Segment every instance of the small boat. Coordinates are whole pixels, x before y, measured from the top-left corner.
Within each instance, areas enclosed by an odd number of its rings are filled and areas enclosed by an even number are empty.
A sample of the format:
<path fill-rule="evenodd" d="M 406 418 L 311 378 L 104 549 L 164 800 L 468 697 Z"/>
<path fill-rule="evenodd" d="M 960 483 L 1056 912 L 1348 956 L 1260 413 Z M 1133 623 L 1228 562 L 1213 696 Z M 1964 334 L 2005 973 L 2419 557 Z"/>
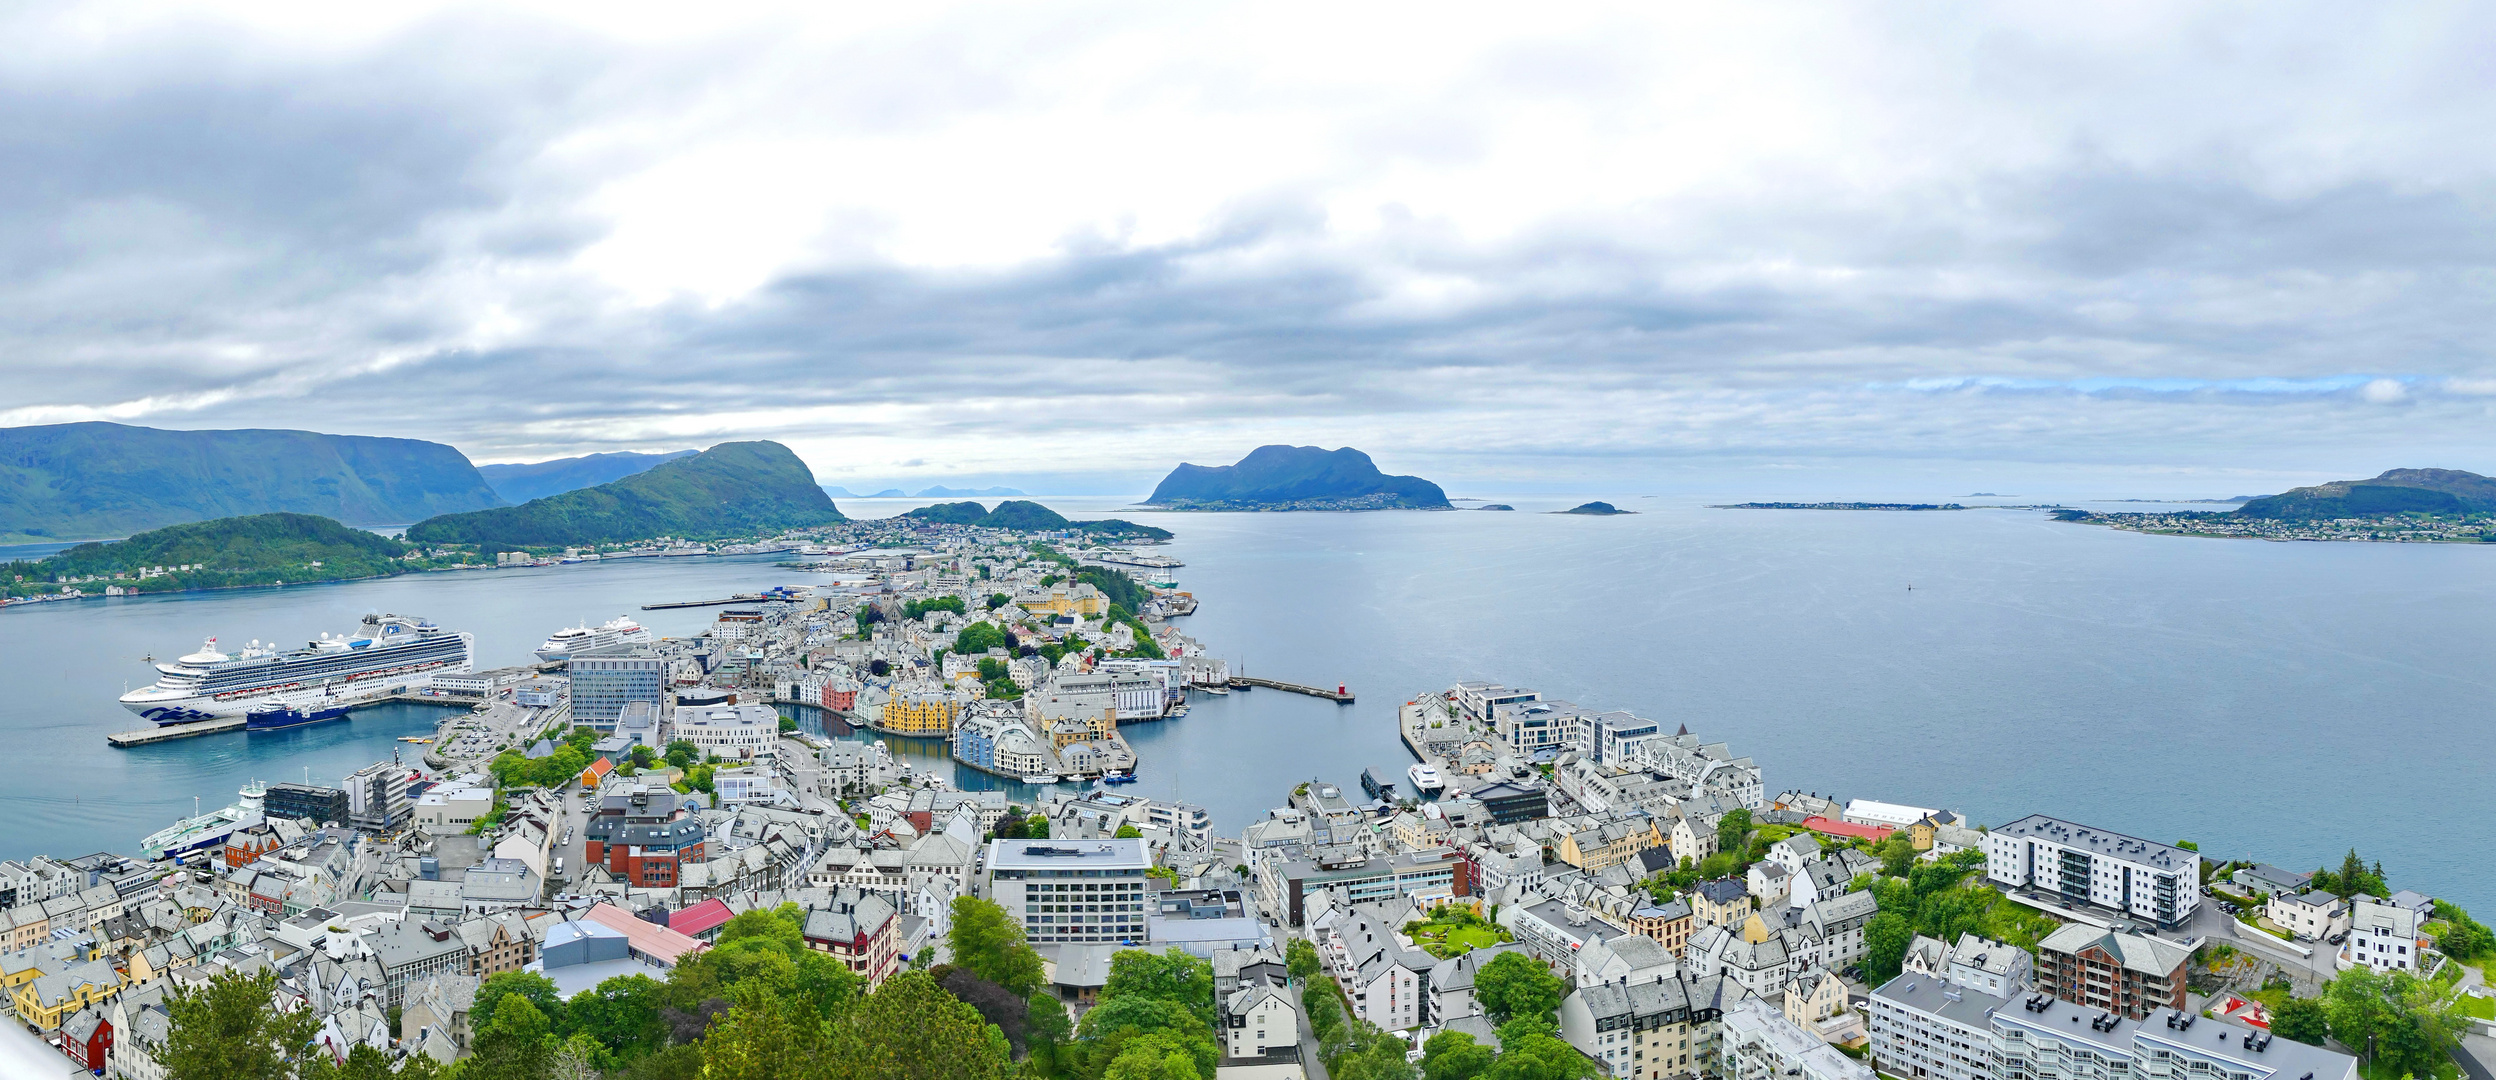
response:
<path fill-rule="evenodd" d="M 1436 793 L 1445 790 L 1445 782 L 1440 773 L 1432 766 L 1426 763 L 1415 763 L 1407 772 L 1417 791 L 1425 793 Z"/>
<path fill-rule="evenodd" d="M 1033 774 L 1019 777 L 1020 782 L 1035 785 L 1048 785 L 1058 783 L 1061 779 L 1053 774 Z"/>
<path fill-rule="evenodd" d="M 349 709 L 342 705 L 295 707 L 273 702 L 251 707 L 246 713 L 246 729 L 253 732 L 280 730 L 344 719 L 349 715 Z"/>
<path fill-rule="evenodd" d="M 1101 779 L 1102 783 L 1114 785 L 1134 784 L 1137 779 L 1132 770 L 1110 770 L 1103 775 Z"/>

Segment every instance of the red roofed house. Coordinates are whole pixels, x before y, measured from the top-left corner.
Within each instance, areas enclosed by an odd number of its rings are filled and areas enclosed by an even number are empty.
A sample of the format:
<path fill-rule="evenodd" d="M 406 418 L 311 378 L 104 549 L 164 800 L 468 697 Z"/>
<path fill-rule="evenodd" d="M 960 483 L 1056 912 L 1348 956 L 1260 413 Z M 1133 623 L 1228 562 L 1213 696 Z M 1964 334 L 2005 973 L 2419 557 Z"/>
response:
<path fill-rule="evenodd" d="M 723 901 L 714 898 L 673 913 L 668 920 L 668 928 L 689 937 L 708 942 L 715 942 L 719 931 L 735 914 Z"/>
<path fill-rule="evenodd" d="M 615 770 L 611 760 L 602 757 L 594 759 L 588 767 L 583 770 L 578 779 L 580 786 L 587 790 L 594 791 L 603 780 Z"/>
<path fill-rule="evenodd" d="M 1858 824 L 1817 816 L 1804 818 L 1800 824 L 1802 828 L 1818 833 L 1851 839 L 1863 839 L 1878 843 L 1886 839 L 1896 830 L 1885 827 Z"/>

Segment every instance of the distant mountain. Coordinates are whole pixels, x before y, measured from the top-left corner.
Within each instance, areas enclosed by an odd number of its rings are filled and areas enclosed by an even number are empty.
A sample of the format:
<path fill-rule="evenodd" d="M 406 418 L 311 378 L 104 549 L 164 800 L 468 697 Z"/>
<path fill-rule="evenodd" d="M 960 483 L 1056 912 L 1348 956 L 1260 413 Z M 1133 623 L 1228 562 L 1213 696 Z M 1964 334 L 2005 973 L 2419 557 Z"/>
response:
<path fill-rule="evenodd" d="M 1596 516 L 1603 516 L 1631 514 L 1636 512 L 1622 510 L 1607 502 L 1592 501 L 1564 511 L 1556 511 L 1555 513 Z"/>
<path fill-rule="evenodd" d="M 395 575 L 407 568 L 398 560 L 408 549 L 397 541 L 311 514 L 273 513 L 186 523 L 144 532 L 118 542 L 80 544 L 37 564 L 42 575 L 79 576 L 102 575 L 135 590 L 150 592 L 353 579 Z"/>
<path fill-rule="evenodd" d="M 417 440 L 339 435 L 280 429 L 177 431 L 92 422 L 0 429 L 0 542 L 125 536 L 175 523 L 272 512 L 315 514 L 356 525 L 400 525 L 438 514 L 495 507 L 504 504 L 465 457 L 449 446 Z"/>
<path fill-rule="evenodd" d="M 664 453 L 610 452 L 524 464 L 501 464 L 478 466 L 477 471 L 504 501 L 515 504 L 609 482 L 642 472 L 663 462 L 693 455 L 699 451 L 689 449 Z"/>
<path fill-rule="evenodd" d="M 1028 532 L 1074 530 L 1106 536 L 1129 536 L 1166 540 L 1175 535 L 1166 530 L 1116 519 L 1073 521 L 1036 502 L 1011 500 L 1000 503 L 991 511 L 974 501 L 940 503 L 907 511 L 903 516 L 941 524 L 971 525 Z"/>
<path fill-rule="evenodd" d="M 922 490 L 914 497 L 925 498 L 967 498 L 1020 497 L 1026 494 L 1022 491 L 1008 487 L 993 487 L 982 489 L 959 489 L 937 486 Z"/>
<path fill-rule="evenodd" d="M 2457 514 L 2496 510 L 2496 479 L 2465 471 L 2436 469 L 2393 469 L 2370 480 L 2335 481 L 2250 500 L 2231 513 L 2242 517 L 2291 520 L 2361 517 L 2410 512 Z"/>
<path fill-rule="evenodd" d="M 1398 508 L 1453 509 L 1440 486 L 1417 477 L 1383 475 L 1365 453 L 1349 447 L 1328 451 L 1318 447 L 1260 446 L 1234 465 L 1210 467 L 1181 463 L 1156 488 L 1147 503 L 1171 509 L 1202 510 L 1352 510 Z"/>
<path fill-rule="evenodd" d="M 702 538 L 748 535 L 846 521 L 801 460 L 778 442 L 758 441 L 720 444 L 692 457 L 676 459 L 613 482 L 538 499 L 521 506 L 442 516 L 409 527 L 407 538 L 420 543 L 470 543 L 493 547 L 544 547 L 632 542 L 663 536 Z"/>
<path fill-rule="evenodd" d="M 873 498 L 901 498 L 908 497 L 906 493 L 897 488 L 888 488 L 866 497 Z"/>

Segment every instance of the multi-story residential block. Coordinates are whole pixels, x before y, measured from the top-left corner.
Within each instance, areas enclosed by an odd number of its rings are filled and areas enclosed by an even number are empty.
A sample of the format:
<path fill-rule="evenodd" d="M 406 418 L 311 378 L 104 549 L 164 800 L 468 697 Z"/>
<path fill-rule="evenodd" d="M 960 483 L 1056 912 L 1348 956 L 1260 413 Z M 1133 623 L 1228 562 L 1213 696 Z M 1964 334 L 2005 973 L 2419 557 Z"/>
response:
<path fill-rule="evenodd" d="M 1780 998 L 1794 965 L 1788 946 L 1788 936 L 1769 926 L 1758 913 L 1753 913 L 1737 928 L 1705 926 L 1693 933 L 1683 957 L 1686 969 L 1696 977 L 1723 975 L 1757 996 Z"/>
<path fill-rule="evenodd" d="M 1990 1064 L 1993 1043 L 1992 1016 L 1997 1009 L 2009 1006 L 2024 987 L 2007 994 L 1994 994 L 1928 973 L 1906 972 L 1872 991 L 1868 1001 L 1872 1063 L 1885 1074 L 1909 1080 L 2000 1080 Z"/>
<path fill-rule="evenodd" d="M 1545 751 L 1556 753 L 1567 746 L 1569 732 L 1575 718 L 1588 711 L 1570 702 L 1538 698 L 1498 706 L 1493 712 L 1493 727 L 1498 737 L 1520 756 L 1530 758 Z"/>
<path fill-rule="evenodd" d="M 1987 876 L 2004 887 L 2055 893 L 2070 902 L 2086 902 L 2172 928 L 2190 919 L 2200 901 L 2200 859 L 2197 852 L 2041 815 L 2032 815 L 1991 831 L 1986 838 Z"/>
<path fill-rule="evenodd" d="M 807 911 L 803 934 L 809 948 L 834 956 L 873 988 L 898 970 L 901 957 L 901 913 L 885 896 L 872 892 L 845 888 L 833 894 L 824 906 Z"/>
<path fill-rule="evenodd" d="M 635 888 L 677 888 L 682 882 L 681 867 L 705 858 L 705 831 L 699 816 L 691 813 L 691 804 L 669 788 L 651 784 L 629 783 L 612 785 L 600 795 L 599 810 L 583 828 L 586 861 L 603 867 Z"/>
<path fill-rule="evenodd" d="M 2284 892 L 2273 894 L 2264 911 L 2274 923 L 2305 940 L 2326 939 L 2348 929 L 2352 923 L 2349 903 L 2334 894 L 2317 890 L 2299 894 Z"/>
<path fill-rule="evenodd" d="M 1153 865 L 1141 839 L 1109 839 L 1059 843 L 1000 839 L 989 842 L 986 860 L 990 897 L 1024 928 L 1028 939 L 1035 944 L 1062 943 L 1142 944 L 1146 939 L 1147 870 Z"/>
<path fill-rule="evenodd" d="M 1954 945 L 1921 935 L 1914 938 L 1902 963 L 1903 972 L 1929 976 L 1939 981 L 2001 997 L 2022 993 L 2035 985 L 2035 966 L 2029 951 L 1965 932 Z"/>
<path fill-rule="evenodd" d="M 1494 723 L 1499 707 L 1538 700 L 1540 695 L 1531 689 L 1508 687 L 1497 683 L 1474 681 L 1456 683 L 1449 695 L 1462 716 L 1477 723 L 1488 725 Z"/>
<path fill-rule="evenodd" d="M 1400 925 L 1417 914 L 1410 904 L 1399 899 L 1385 903 L 1355 905 L 1348 910 L 1332 912 L 1332 921 L 1321 933 L 1319 955 L 1351 1003 L 1353 1015 L 1386 1031 L 1406 1031 L 1420 1026 L 1427 1020 L 1428 976 L 1438 961 L 1427 953 L 1405 945 L 1397 936 Z"/>
<path fill-rule="evenodd" d="M 1630 1080 L 1660 1080 L 1692 1074 L 1700 1053 L 1696 1028 L 1715 1022 L 1714 1010 L 1694 1008 L 1692 998 L 1699 986 L 1678 976 L 1643 983 L 1601 982 L 1583 985 L 1563 1000 L 1558 1016 L 1563 1039 L 1601 1065 L 1608 1076 Z"/>
<path fill-rule="evenodd" d="M 1261 898 L 1267 910 L 1282 914 L 1288 925 L 1302 925 L 1306 900 L 1319 890 L 1343 888 L 1349 903 L 1368 903 L 1416 893 L 1442 893 L 1453 896 L 1472 895 L 1468 864 L 1456 853 L 1449 850 L 1372 855 L 1348 846 L 1322 848 L 1313 857 L 1281 852 L 1258 852 L 1256 868 Z"/>
<path fill-rule="evenodd" d="M 1872 1068 L 1850 1058 L 1787 1019 L 1779 1009 L 1758 998 L 1744 998 L 1726 1006 L 1721 1022 L 1721 1075 L 1727 1080 L 1876 1080 Z"/>
<path fill-rule="evenodd" d="M 1299 1046 L 1298 1015 L 1287 993 L 1277 986 L 1259 981 L 1243 985 L 1226 996 L 1223 1003 L 1222 1030 L 1224 1052 L 1230 1058 L 1254 1058 Z"/>
<path fill-rule="evenodd" d="M 2416 909 L 2378 900 L 2371 897 L 2360 897 L 2351 903 L 2349 936 L 2341 947 L 2338 963 L 2342 969 L 2365 966 L 2381 971 L 2418 971 L 2422 953 L 2430 946 L 2419 932 L 2421 916 Z"/>
<path fill-rule="evenodd" d="M 1567 834 L 1556 847 L 1555 853 L 1561 862 L 1592 874 L 1630 861 L 1641 851 L 1665 845 L 1665 839 L 1652 818 L 1630 817 L 1600 822 Z"/>
<path fill-rule="evenodd" d="M 1745 882 L 1730 877 L 1700 882 L 1688 896 L 1697 926 L 1734 926 L 1747 919 L 1754 909 Z"/>
<path fill-rule="evenodd" d="M 2039 994 L 1994 1009 L 1991 1014 L 1996 1080 L 2097 1080 L 2114 1077 L 2151 1080 L 2356 1080 L 2357 1060 L 2347 1055 L 2171 1009 L 2160 1009 L 2137 1021 Z"/>
<path fill-rule="evenodd" d="M 897 686 L 880 711 L 877 727 L 890 734 L 920 737 L 940 737 L 951 733 L 961 713 L 962 699 L 951 690 L 940 685 L 922 684 L 904 688 Z"/>
<path fill-rule="evenodd" d="M 2036 971 L 2038 989 L 2059 999 L 2139 1020 L 2159 1008 L 2180 1009 L 2185 1005 L 2186 985 L 2185 971 L 2192 950 L 2154 937 L 2112 931 L 2076 922 L 2065 925 L 2038 943 Z"/>
<path fill-rule="evenodd" d="M 1671 736 L 1659 735 L 1630 742 L 1624 752 L 1625 760 L 1643 766 L 1668 779 L 1687 782 L 1696 794 L 1717 796 L 1732 806 L 1758 810 L 1765 804 L 1764 787 L 1760 767 L 1749 757 L 1734 757 L 1725 743 L 1710 743 L 1684 729 Z"/>

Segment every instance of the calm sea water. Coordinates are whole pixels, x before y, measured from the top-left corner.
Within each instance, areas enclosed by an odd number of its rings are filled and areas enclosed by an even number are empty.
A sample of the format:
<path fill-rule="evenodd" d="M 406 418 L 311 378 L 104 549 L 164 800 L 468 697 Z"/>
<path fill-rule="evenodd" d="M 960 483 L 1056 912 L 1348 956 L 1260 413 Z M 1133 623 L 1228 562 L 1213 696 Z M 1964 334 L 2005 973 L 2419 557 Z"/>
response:
<path fill-rule="evenodd" d="M 1624 708 L 1728 742 L 1764 765 L 1768 785 L 1958 809 L 1987 824 L 2038 811 L 2292 866 L 2316 866 L 2354 845 L 2399 884 L 2496 911 L 2496 876 L 2478 834 L 2496 806 L 2488 647 L 2496 630 L 2496 547 L 2277 543 L 2137 536 L 2008 510 L 1917 513 L 1710 510 L 1692 500 L 1622 499 L 1638 516 L 1587 518 L 1542 514 L 1579 498 L 1506 497 L 1521 512 L 1163 515 L 1146 519 L 1178 531 L 1179 581 L 1204 601 L 1186 629 L 1254 675 L 1353 688 L 1356 706 L 1266 691 L 1198 699 L 1187 718 L 1126 729 L 1142 757 L 1140 792 L 1204 803 L 1231 832 L 1312 776 L 1352 785 L 1362 768 L 1404 769 L 1392 722 L 1397 703 L 1463 678 L 1497 679 L 1599 707 Z M 221 736 L 116 752 L 101 736 L 133 726 L 110 699 L 146 673 L 137 656 L 185 651 L 203 636 L 305 638 L 376 609 L 420 614 L 478 633 L 481 663 L 514 663 L 556 626 L 631 611 L 665 634 L 698 630 L 710 611 L 637 612 L 638 604 L 798 580 L 765 557 L 433 575 L 354 584 L 0 611 L 0 646 L 12 684 L 0 717 L 13 782 L 0 788 L 20 827 L 0 837 L 0 856 L 132 849 L 140 835 L 252 779 L 336 775 L 401 746 L 390 739 L 428 725 L 422 709 L 362 712 L 354 722 L 279 736 Z M 877 517 L 918 503 L 843 500 L 853 514 Z M 1111 511 L 1113 500 L 1047 499 L 1070 514 Z M 941 743 L 899 742 L 906 759 L 941 761 Z"/>

